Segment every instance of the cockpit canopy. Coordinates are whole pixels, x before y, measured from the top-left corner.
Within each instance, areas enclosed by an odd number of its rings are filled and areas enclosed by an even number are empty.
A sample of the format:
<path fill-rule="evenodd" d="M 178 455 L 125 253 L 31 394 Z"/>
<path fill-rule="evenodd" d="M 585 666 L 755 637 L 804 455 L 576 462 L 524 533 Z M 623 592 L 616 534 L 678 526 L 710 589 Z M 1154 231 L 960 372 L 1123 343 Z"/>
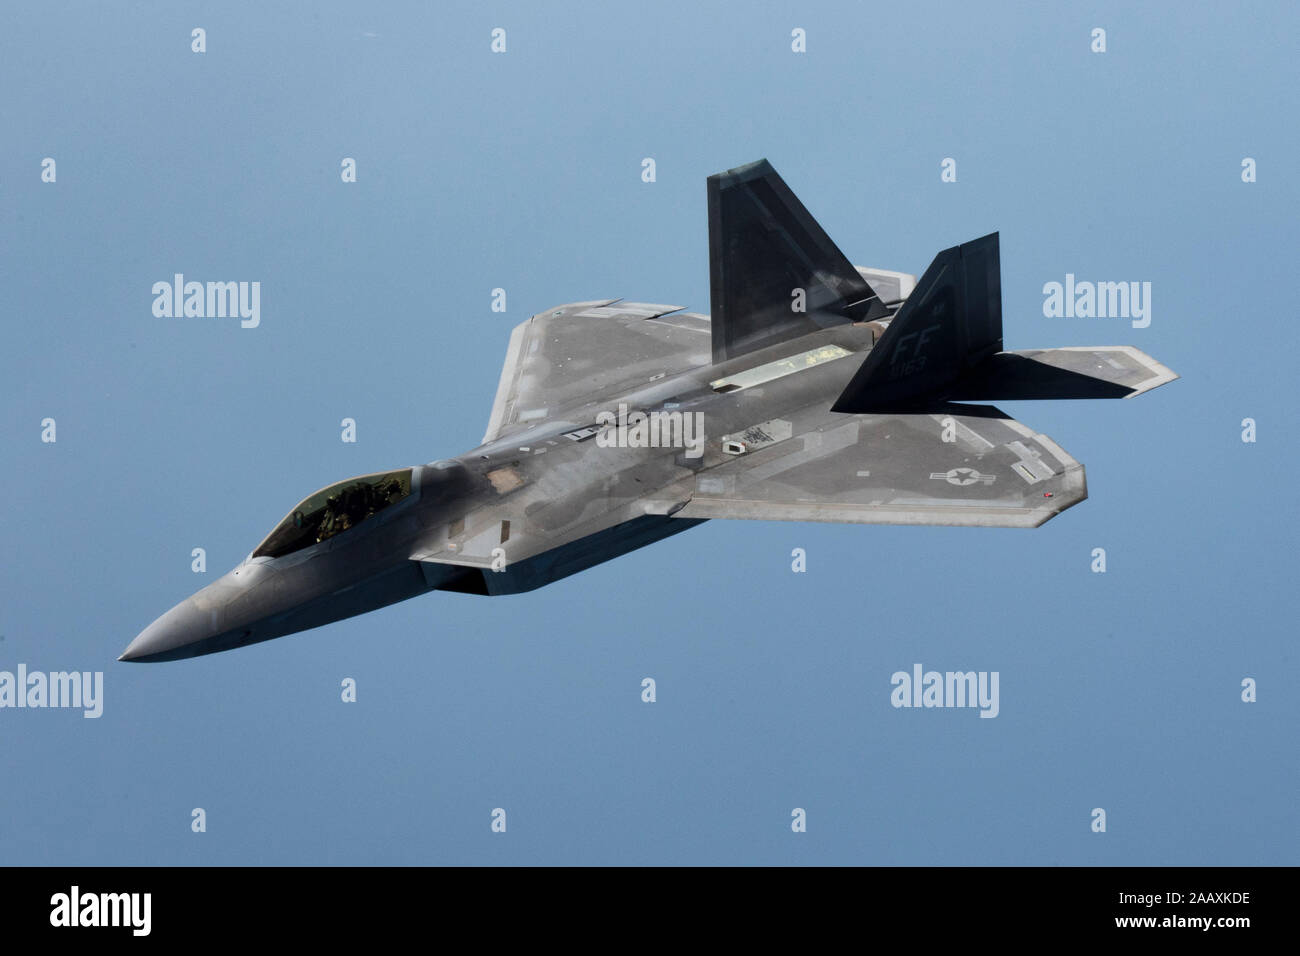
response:
<path fill-rule="evenodd" d="M 280 557 L 317 544 L 349 529 L 409 496 L 411 490 L 412 468 L 366 475 L 337 483 L 321 490 L 300 502 L 253 553 L 253 557 Z"/>

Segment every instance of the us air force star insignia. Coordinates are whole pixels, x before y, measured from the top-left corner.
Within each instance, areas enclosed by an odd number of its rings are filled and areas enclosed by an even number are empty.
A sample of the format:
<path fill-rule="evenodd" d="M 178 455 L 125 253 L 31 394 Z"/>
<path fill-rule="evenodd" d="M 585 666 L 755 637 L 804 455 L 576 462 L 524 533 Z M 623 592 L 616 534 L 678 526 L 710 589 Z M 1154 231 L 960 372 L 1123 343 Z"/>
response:
<path fill-rule="evenodd" d="M 995 480 L 996 476 L 982 474 L 974 469 L 963 467 L 952 469 L 944 473 L 930 473 L 930 479 L 943 479 L 956 486 L 966 486 L 977 482 L 981 482 L 986 485 L 991 485 Z"/>

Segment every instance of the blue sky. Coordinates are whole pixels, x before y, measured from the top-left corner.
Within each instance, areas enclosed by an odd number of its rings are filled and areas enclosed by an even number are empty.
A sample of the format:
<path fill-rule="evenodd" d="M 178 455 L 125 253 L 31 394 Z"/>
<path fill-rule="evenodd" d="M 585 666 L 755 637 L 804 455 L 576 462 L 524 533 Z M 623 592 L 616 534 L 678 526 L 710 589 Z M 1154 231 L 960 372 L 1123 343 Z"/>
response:
<path fill-rule="evenodd" d="M 15 8 L 0 32 L 2 415 L 0 670 L 104 670 L 104 713 L 0 709 L 0 860 L 23 864 L 1296 864 L 1295 419 L 1297 198 L 1293 4 L 1258 4 L 1229 15 L 1172 4 L 907 5 L 662 3 L 590 9 L 575 4 L 221 5 L 150 3 L 119 9 L 87 4 Z M 1183 376 L 1137 401 L 1002 404 L 1087 465 L 1090 499 L 1034 531 L 715 522 L 529 595 L 494 599 L 440 593 L 250 649 L 167 665 L 120 665 L 114 658 L 152 618 L 243 559 L 297 500 L 335 479 L 460 454 L 482 437 L 511 327 L 554 304 L 615 296 L 709 310 L 705 176 L 765 156 L 854 263 L 920 273 L 937 250 L 999 229 L 1007 347 L 1131 343 Z M 891 708 L 889 675 L 919 662 L 932 669 L 999 671 L 1001 714 Z M 178 271 L 194 279 L 261 281 L 262 323 L 154 317 L 151 286 Z M 1065 277 L 1152 283 L 1152 323 L 1044 317 L 1042 286 Z M 359 442 L 339 442 L 341 418 L 357 419 Z M 207 549 L 208 574 L 190 572 L 191 548 Z M 792 548 L 808 551 L 808 573 L 790 572 Z M 358 182 L 340 182 L 342 158 L 357 159 Z M 508 811 L 507 833 L 489 831 L 492 808 Z M 957 159 L 958 182 L 939 182 L 944 157 Z M 489 52 L 492 28 L 506 29 L 507 53 Z M 1092 28 L 1107 29 L 1107 52 L 1089 51 Z M 1107 573 L 1089 571 L 1094 547 L 1107 549 Z M 343 678 L 357 680 L 358 702 L 339 701 Z M 207 833 L 191 833 L 192 808 L 207 811 Z M 807 810 L 807 833 L 791 832 L 792 808 Z M 1242 183 L 1242 158 L 1257 160 L 1258 182 Z M 192 28 L 206 29 L 207 52 L 191 53 Z M 807 31 L 807 53 L 791 52 L 791 29 Z M 1107 832 L 1091 832 L 1092 808 L 1106 808 Z M 657 680 L 658 702 L 640 701 L 645 676 Z M 39 440 L 45 417 L 57 420 L 57 443 Z M 490 311 L 495 287 L 507 289 L 507 313 Z M 642 158 L 656 159 L 657 182 L 641 182 Z M 1258 702 L 1240 700 L 1245 677 L 1258 681 Z M 41 182 L 43 158 L 56 159 L 57 182 Z M 1245 417 L 1257 420 L 1258 441 L 1241 442 Z"/>

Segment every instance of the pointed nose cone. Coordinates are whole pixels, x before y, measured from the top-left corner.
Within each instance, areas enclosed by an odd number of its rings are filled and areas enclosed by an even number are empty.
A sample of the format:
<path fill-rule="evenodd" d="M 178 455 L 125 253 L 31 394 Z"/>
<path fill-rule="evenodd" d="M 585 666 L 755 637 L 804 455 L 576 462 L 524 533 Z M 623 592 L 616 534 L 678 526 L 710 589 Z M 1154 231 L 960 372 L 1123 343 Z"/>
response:
<path fill-rule="evenodd" d="M 205 639 L 211 636 L 213 631 L 209 617 L 197 608 L 192 599 L 187 599 L 161 616 L 137 636 L 117 660 L 122 661 L 145 662 L 172 660 L 192 656 L 199 652 L 197 645 Z"/>

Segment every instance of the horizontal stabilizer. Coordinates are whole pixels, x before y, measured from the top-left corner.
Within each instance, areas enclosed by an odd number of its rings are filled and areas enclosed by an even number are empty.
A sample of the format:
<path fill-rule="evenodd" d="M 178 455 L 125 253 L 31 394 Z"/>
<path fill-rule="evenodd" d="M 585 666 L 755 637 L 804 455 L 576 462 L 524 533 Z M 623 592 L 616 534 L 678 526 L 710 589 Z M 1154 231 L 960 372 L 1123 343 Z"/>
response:
<path fill-rule="evenodd" d="M 1041 350 L 1026 350 L 998 353 L 976 367 L 954 385 L 950 398 L 955 401 L 1007 401 L 1012 400 L 1128 398 L 1176 379 L 1176 374 L 1135 347 L 1075 347 Z"/>

